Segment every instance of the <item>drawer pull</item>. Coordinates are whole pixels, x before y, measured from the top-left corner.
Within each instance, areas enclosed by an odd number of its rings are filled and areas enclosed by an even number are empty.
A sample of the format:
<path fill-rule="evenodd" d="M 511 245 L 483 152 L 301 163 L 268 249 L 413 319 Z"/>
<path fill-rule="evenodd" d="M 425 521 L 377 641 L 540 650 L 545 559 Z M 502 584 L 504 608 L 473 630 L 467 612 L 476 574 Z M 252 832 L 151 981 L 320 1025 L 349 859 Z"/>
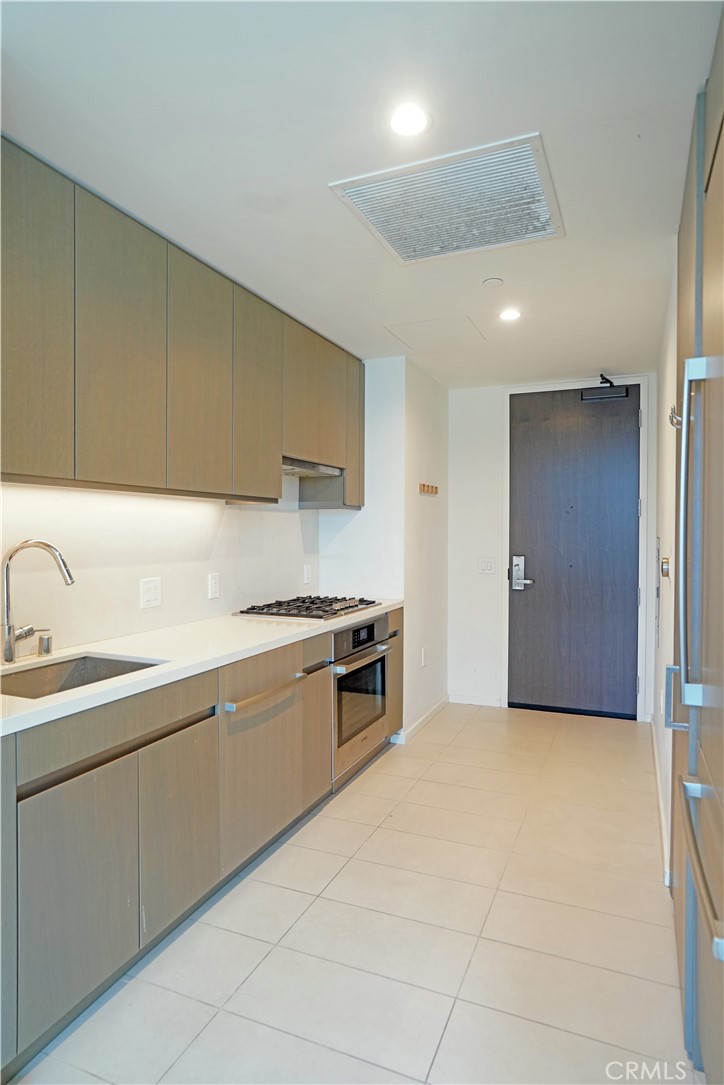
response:
<path fill-rule="evenodd" d="M 308 677 L 305 673 L 297 673 L 294 678 L 270 690 L 266 690 L 236 703 L 226 702 L 223 709 L 230 714 L 234 714 L 245 708 L 263 700 L 268 699 L 280 693 L 297 685 Z"/>
<path fill-rule="evenodd" d="M 680 775 L 679 779 L 682 801 L 682 819 L 687 856 L 694 884 L 697 899 L 704 916 L 713 956 L 720 961 L 724 961 L 724 924 L 717 918 L 709 888 L 707 884 L 693 823 L 689 801 L 703 798 L 705 794 L 704 786 L 695 778 L 684 779 Z"/>

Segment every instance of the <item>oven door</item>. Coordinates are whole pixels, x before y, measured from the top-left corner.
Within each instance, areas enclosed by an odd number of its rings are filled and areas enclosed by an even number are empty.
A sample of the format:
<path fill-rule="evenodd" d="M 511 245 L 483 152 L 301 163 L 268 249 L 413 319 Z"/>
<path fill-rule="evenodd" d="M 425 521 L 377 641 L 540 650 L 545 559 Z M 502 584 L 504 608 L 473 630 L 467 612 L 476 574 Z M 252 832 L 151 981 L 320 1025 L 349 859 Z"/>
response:
<path fill-rule="evenodd" d="M 386 657 L 392 646 L 384 642 L 346 658 L 333 666 L 335 685 L 334 695 L 335 743 L 337 750 L 341 750 L 344 746 L 384 716 L 386 711 L 387 661 Z"/>

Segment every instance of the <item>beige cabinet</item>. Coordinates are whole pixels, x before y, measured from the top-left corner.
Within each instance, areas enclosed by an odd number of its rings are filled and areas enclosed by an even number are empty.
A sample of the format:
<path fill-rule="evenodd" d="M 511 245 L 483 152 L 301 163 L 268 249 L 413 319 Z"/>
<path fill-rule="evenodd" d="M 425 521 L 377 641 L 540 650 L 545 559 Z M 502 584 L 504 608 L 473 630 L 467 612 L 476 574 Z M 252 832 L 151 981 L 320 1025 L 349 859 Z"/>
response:
<path fill-rule="evenodd" d="M 233 282 L 175 246 L 168 245 L 168 378 L 167 387 L 168 467 L 167 484 L 170 489 L 203 493 L 231 494 L 232 490 Z"/>
<path fill-rule="evenodd" d="M 17 1053 L 17 854 L 16 755 L 16 735 L 7 735 L 0 737 L 0 947 L 2 951 L 0 955 L 0 1066 L 6 1066 Z"/>
<path fill-rule="evenodd" d="M 242 496 L 277 499 L 281 496 L 283 315 L 280 311 L 236 284 L 234 290 L 234 377 L 233 400 L 233 494 Z"/>
<path fill-rule="evenodd" d="M 364 414 L 365 403 L 364 365 L 357 359 L 347 353 L 346 358 L 347 377 L 346 396 L 346 440 L 347 450 L 344 480 L 343 502 L 346 507 L 362 507 L 364 503 Z"/>
<path fill-rule="evenodd" d="M 292 318 L 284 316 L 284 381 L 283 452 L 285 456 L 338 467 L 346 466 L 347 455 L 346 438 L 347 380 L 346 356 L 344 352 Z"/>
<path fill-rule="evenodd" d="M 18 1050 L 22 1050 L 94 990 L 138 951 L 138 761 L 135 753 L 20 801 L 17 812 L 18 892 L 21 905 L 18 911 Z"/>
<path fill-rule="evenodd" d="M 2 467 L 4 474 L 72 479 L 74 475 L 74 183 L 6 140 L 2 141 Z"/>
<path fill-rule="evenodd" d="M 302 810 L 302 688 L 308 681 L 302 670 L 302 644 L 294 644 L 227 666 L 220 671 L 220 700 L 221 704 L 219 761 L 220 771 L 221 873 L 223 877 L 239 866 L 294 820 Z"/>
<path fill-rule="evenodd" d="M 141 749 L 139 756 L 140 945 L 145 946 L 176 920 L 219 881 L 218 717 L 214 716 Z"/>
<path fill-rule="evenodd" d="M 330 668 L 325 666 L 309 675 L 303 686 L 302 765 L 302 785 L 301 808 L 307 809 L 331 792 L 332 780 L 332 737 L 332 678 Z"/>
<path fill-rule="evenodd" d="M 76 456 L 76 479 L 122 486 L 162 489 L 166 486 L 166 348 L 167 242 L 142 225 L 81 188 L 76 188 Z"/>
<path fill-rule="evenodd" d="M 399 608 L 388 614 L 390 651 L 387 660 L 387 679 L 385 720 L 386 724 L 386 733 L 388 737 L 398 731 L 403 725 L 403 608 Z"/>

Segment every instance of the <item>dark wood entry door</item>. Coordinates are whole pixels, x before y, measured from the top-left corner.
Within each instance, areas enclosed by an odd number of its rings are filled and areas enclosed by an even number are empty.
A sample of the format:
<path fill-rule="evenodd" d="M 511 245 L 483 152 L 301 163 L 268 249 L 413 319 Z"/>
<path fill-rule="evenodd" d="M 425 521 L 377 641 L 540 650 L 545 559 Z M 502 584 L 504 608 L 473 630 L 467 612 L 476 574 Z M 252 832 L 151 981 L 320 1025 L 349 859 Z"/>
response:
<path fill-rule="evenodd" d="M 636 719 L 637 701 L 639 478 L 639 386 L 630 384 L 627 398 L 583 399 L 581 389 L 511 395 L 510 404 L 510 544 L 508 705 Z M 512 586 L 514 556 L 525 556 L 524 578 L 535 581 L 518 591 Z"/>

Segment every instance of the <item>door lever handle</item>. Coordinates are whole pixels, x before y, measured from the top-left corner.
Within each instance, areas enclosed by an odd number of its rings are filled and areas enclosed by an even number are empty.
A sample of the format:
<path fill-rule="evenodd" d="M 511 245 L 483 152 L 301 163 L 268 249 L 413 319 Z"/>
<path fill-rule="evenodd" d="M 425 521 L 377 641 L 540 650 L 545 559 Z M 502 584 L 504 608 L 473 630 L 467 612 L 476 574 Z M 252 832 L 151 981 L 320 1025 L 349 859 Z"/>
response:
<path fill-rule="evenodd" d="M 512 571 L 511 586 L 512 590 L 524 590 L 526 585 L 531 585 L 535 583 L 535 579 L 527 579 L 524 577 L 525 567 L 525 557 L 522 555 L 513 555 L 512 564 Z"/>

